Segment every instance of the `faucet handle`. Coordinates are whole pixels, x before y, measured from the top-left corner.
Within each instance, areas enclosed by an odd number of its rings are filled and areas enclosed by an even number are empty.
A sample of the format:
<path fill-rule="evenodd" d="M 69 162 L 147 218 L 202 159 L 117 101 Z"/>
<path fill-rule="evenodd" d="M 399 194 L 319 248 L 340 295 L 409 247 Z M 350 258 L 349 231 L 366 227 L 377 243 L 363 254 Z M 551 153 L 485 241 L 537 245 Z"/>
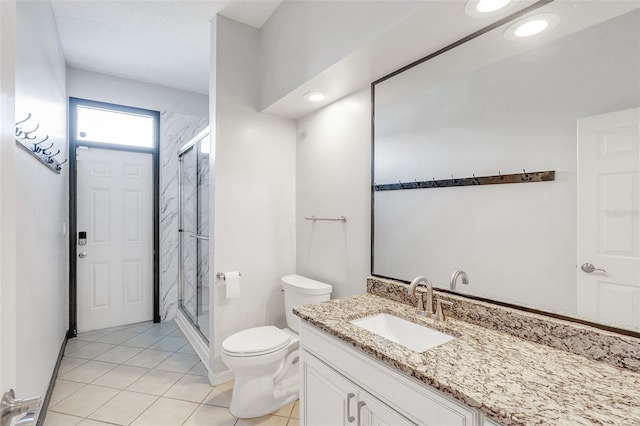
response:
<path fill-rule="evenodd" d="M 420 293 L 422 292 L 418 293 L 418 298 L 416 308 L 416 313 L 424 315 L 425 314 L 425 310 L 424 293 Z"/>
<path fill-rule="evenodd" d="M 443 300 L 439 298 L 437 299 L 436 300 L 436 317 L 438 321 L 445 321 L 445 315 L 442 307 L 443 303 L 444 305 L 453 306 L 453 302 Z"/>

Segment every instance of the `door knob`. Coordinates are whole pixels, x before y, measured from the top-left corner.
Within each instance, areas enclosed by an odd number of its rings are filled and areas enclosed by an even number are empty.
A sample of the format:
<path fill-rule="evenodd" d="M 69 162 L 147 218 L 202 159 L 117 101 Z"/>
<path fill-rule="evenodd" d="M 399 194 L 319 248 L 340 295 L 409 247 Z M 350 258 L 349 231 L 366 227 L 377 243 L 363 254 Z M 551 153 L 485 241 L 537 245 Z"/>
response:
<path fill-rule="evenodd" d="M 592 264 L 590 263 L 585 263 L 581 265 L 582 272 L 589 273 L 589 274 L 594 272 L 597 271 L 606 273 L 606 270 L 597 268 Z"/>
<path fill-rule="evenodd" d="M 81 252 L 78 254 L 79 258 L 86 258 L 87 254 L 86 252 Z"/>

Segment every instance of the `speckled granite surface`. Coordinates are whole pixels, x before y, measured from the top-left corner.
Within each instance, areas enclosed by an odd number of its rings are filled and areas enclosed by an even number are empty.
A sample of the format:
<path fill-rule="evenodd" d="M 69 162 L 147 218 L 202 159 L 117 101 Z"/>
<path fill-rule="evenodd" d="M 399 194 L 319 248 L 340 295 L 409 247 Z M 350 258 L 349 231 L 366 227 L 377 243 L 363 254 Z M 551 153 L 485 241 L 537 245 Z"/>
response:
<path fill-rule="evenodd" d="M 590 359 L 608 363 L 614 366 L 640 373 L 640 339 L 622 335 L 567 321 L 461 297 L 442 292 L 434 291 L 438 296 L 453 303 L 453 307 L 445 309 L 452 317 L 524 339 L 583 356 Z M 367 292 L 373 294 L 415 306 L 417 297 L 408 295 L 406 284 L 393 280 L 372 277 L 367 280 Z"/>
<path fill-rule="evenodd" d="M 640 374 L 539 344 L 517 338 L 511 335 L 450 318 L 443 323 L 417 316 L 414 307 L 371 294 L 365 294 L 297 308 L 293 311 L 303 319 L 381 361 L 391 367 L 482 411 L 505 425 L 640 425 Z M 348 321 L 381 312 L 386 312 L 455 335 L 456 339 L 421 353 L 417 353 L 356 326 Z"/>

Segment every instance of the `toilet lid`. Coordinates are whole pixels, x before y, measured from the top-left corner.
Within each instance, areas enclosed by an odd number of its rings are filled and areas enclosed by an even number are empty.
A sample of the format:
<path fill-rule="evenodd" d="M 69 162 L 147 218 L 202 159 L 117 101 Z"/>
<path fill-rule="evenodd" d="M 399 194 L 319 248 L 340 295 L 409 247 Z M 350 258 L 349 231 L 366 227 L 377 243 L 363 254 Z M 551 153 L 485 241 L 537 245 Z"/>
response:
<path fill-rule="evenodd" d="M 290 342 L 290 336 L 286 333 L 274 326 L 264 326 L 249 329 L 238 332 L 230 336 L 224 340 L 222 346 L 224 351 L 228 353 L 232 353 L 236 355 L 254 355 L 263 354 L 275 351 L 284 347 Z"/>

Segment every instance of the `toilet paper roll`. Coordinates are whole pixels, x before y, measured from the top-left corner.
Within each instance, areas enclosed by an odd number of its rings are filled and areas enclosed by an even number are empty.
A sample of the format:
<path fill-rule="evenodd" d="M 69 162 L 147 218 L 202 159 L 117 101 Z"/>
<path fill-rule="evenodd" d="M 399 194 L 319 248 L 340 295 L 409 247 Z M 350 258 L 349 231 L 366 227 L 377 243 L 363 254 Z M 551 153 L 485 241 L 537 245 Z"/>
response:
<path fill-rule="evenodd" d="M 232 299 L 240 297 L 240 273 L 237 271 L 233 271 L 229 272 L 225 272 L 226 294 L 227 299 Z"/>

